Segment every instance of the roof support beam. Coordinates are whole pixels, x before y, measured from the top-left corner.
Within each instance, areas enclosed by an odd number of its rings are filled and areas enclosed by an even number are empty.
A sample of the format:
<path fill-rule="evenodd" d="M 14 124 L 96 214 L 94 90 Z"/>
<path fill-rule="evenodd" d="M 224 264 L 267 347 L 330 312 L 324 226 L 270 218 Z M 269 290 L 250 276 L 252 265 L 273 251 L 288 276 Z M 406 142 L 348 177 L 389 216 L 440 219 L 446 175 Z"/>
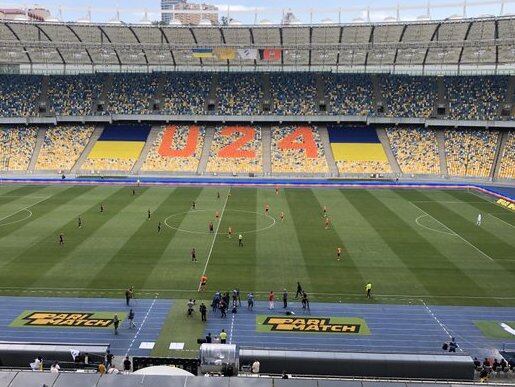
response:
<path fill-rule="evenodd" d="M 398 42 L 401 43 L 404 37 L 406 30 L 408 26 L 408 24 L 405 24 L 400 35 L 399 40 Z M 397 62 L 397 58 L 399 49 L 397 48 L 395 51 L 395 57 L 394 55 L 393 65 L 395 66 Z"/>
<path fill-rule="evenodd" d="M 113 43 L 112 42 L 110 38 L 102 27 L 102 26 L 99 25 L 98 28 L 101 32 L 102 36 L 105 36 L 109 43 Z M 122 65 L 122 63 L 119 55 L 116 48 L 113 48 L 114 51 L 118 61 L 118 63 L 121 67 Z"/>
<path fill-rule="evenodd" d="M 48 34 L 37 24 L 35 25 L 39 32 L 43 34 L 49 40 L 47 41 L 52 41 L 52 40 Z M 67 64 L 64 58 L 59 49 L 59 48 L 56 47 L 55 49 L 59 56 L 63 64 L 65 65 Z"/>
<path fill-rule="evenodd" d="M 139 38 L 132 27 L 130 25 L 129 28 L 130 32 L 131 31 L 135 38 L 138 43 L 141 44 L 141 42 Z M 144 55 L 145 61 L 148 67 L 149 63 L 148 59 L 146 53 L 146 52 L 143 48 L 141 51 Z"/>
<path fill-rule="evenodd" d="M 5 23 L 5 26 L 8 28 L 18 41 L 18 42 L 22 42 L 16 33 L 9 24 Z M 30 64 L 31 64 L 32 66 L 33 62 L 30 55 L 29 54 L 25 46 L 22 46 L 22 48 L 24 51 L 28 59 Z"/>
<path fill-rule="evenodd" d="M 75 36 L 78 40 L 79 42 L 83 43 L 80 37 L 73 28 L 69 25 L 67 25 L 67 27 Z M 88 49 L 86 48 L 85 47 L 85 51 L 88 56 L 90 60 L 91 64 L 92 65 L 94 66 L 95 64 L 91 55 Z"/>

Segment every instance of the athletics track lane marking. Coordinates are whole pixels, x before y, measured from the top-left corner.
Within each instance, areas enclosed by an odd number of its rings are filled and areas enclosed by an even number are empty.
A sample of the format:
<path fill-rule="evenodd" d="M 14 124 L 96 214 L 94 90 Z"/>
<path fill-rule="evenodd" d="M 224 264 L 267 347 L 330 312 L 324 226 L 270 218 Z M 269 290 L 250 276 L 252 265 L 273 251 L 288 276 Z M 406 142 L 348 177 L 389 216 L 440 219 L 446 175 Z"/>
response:
<path fill-rule="evenodd" d="M 214 236 L 210 247 L 201 277 L 205 275 L 210 258 L 211 255 L 213 250 L 216 239 L 218 235 L 219 228 L 222 222 L 223 217 L 230 194 L 231 189 L 229 186 L 229 191 L 227 192 L 225 202 L 221 212 L 219 221 L 217 224 Z M 198 284 L 197 292 L 200 292 L 201 288 L 201 281 L 199 281 L 199 286 Z"/>
<path fill-rule="evenodd" d="M 415 207 L 427 215 L 432 218 L 441 225 L 451 232 L 455 236 L 459 238 L 467 244 L 474 248 L 477 251 L 487 258 L 492 262 L 496 261 L 487 254 L 478 248 L 470 242 L 440 221 L 428 213 L 413 202 L 412 201 L 408 201 L 411 205 Z"/>
<path fill-rule="evenodd" d="M 148 309 L 146 314 L 139 327 L 128 348 L 126 353 L 125 356 L 129 356 L 128 355 L 135 341 L 139 335 L 155 303 L 157 299 L 157 295 L 155 295 L 154 299 Z"/>

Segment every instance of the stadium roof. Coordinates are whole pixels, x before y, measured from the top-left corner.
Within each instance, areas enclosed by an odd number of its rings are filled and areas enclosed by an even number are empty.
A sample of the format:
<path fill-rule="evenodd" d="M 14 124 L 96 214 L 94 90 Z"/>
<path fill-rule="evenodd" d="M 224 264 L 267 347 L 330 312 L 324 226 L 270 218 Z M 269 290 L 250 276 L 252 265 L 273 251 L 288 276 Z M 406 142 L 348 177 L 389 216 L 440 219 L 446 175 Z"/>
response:
<path fill-rule="evenodd" d="M 502 65 L 515 63 L 515 16 L 479 18 L 437 21 L 396 22 L 311 25 L 204 26 L 136 25 L 118 23 L 81 23 L 6 21 L 0 21 L 0 64 L 30 64 L 174 66 L 220 66 L 229 64 L 233 66 L 368 66 L 483 65 Z M 273 54 L 272 49 L 280 50 L 278 55 Z M 237 50 L 248 50 L 245 54 Z"/>

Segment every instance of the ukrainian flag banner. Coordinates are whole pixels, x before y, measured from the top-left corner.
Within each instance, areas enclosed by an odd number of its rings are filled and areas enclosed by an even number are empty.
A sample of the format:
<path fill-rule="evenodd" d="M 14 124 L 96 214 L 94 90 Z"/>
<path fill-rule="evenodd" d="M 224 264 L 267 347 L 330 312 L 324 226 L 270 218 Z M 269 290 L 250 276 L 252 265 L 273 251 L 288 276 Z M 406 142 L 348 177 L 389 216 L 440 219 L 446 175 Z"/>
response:
<path fill-rule="evenodd" d="M 150 129 L 150 125 L 107 125 L 89 154 L 87 159 L 124 159 L 129 160 L 134 159 L 138 159 L 147 139 Z"/>
<path fill-rule="evenodd" d="M 328 127 L 328 131 L 331 147 L 335 161 L 376 161 L 387 162 L 388 160 L 385 152 L 376 132 L 375 128 L 369 127 L 352 127 L 352 128 L 337 125 Z"/>

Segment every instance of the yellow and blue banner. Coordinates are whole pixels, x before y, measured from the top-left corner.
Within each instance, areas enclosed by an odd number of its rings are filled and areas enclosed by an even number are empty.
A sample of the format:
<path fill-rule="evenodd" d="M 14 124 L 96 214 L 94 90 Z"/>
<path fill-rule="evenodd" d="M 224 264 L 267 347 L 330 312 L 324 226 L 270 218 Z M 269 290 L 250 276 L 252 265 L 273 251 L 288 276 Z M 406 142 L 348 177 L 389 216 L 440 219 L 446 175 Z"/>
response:
<path fill-rule="evenodd" d="M 197 58 L 213 58 L 214 56 L 213 49 L 209 48 L 199 48 L 195 49 L 192 49 L 192 57 Z"/>
<path fill-rule="evenodd" d="M 150 131 L 150 125 L 107 125 L 103 132 L 88 155 L 88 159 L 137 159 L 142 151 Z"/>
<path fill-rule="evenodd" d="M 386 154 L 375 129 L 371 127 L 352 127 L 352 128 L 336 125 L 328 128 L 328 131 L 331 147 L 335 161 L 388 161 Z"/>

